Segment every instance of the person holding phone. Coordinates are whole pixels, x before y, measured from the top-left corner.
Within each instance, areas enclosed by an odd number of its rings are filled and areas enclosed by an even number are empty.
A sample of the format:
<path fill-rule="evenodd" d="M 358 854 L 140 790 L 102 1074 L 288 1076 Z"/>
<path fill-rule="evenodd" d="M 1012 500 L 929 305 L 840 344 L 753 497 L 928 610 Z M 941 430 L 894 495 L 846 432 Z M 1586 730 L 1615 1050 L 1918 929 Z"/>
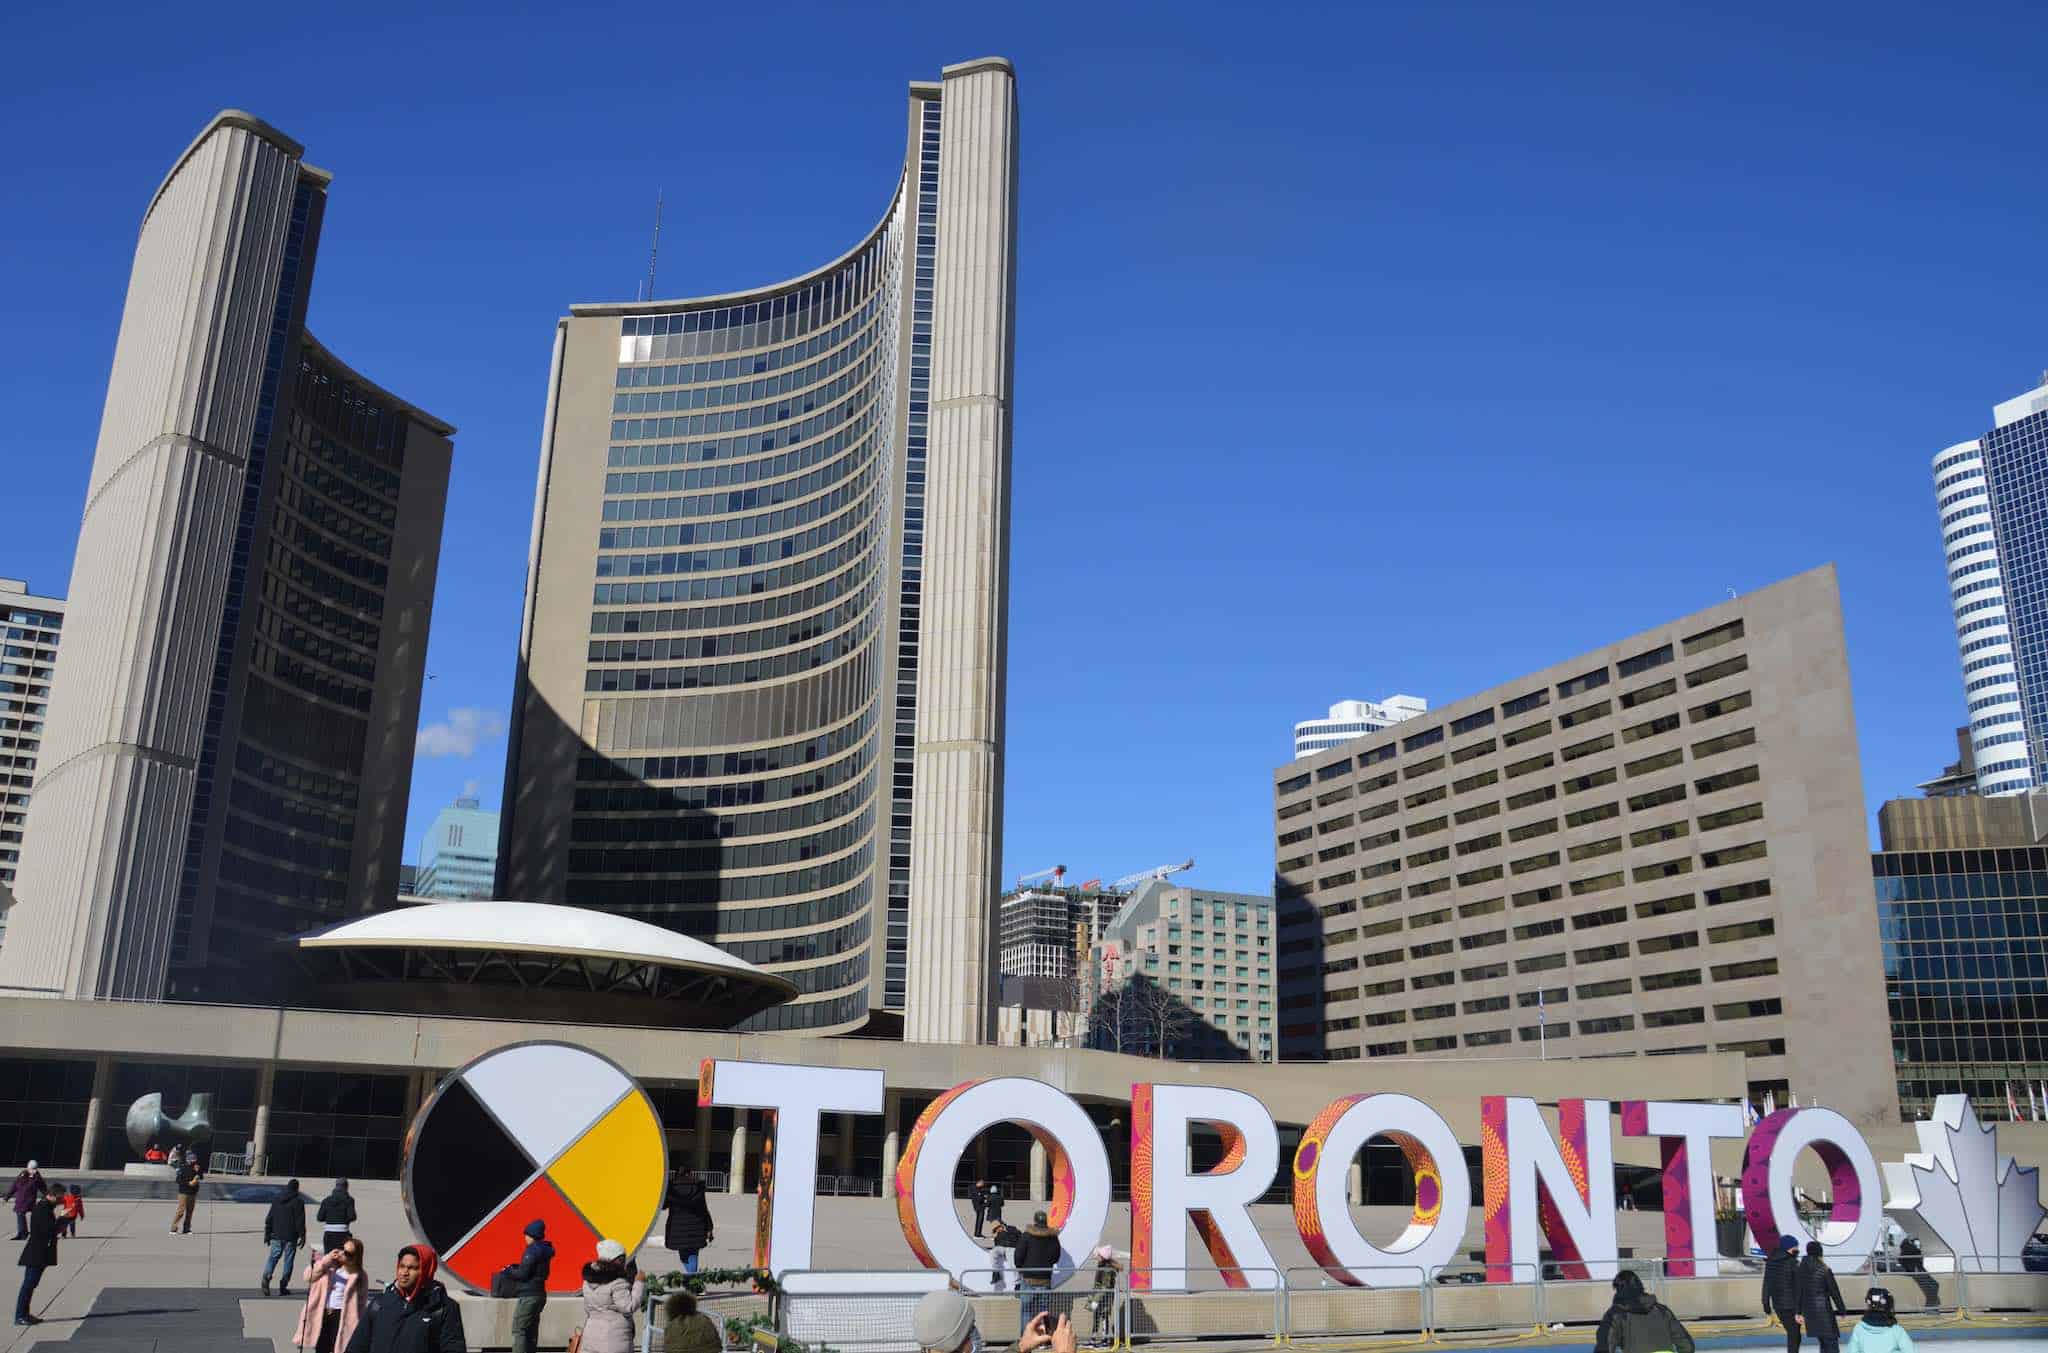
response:
<path fill-rule="evenodd" d="M 312 1353 L 331 1353 L 346 1347 L 362 1317 L 367 1296 L 362 1241 L 351 1238 L 313 1259 L 305 1273 L 307 1292 L 294 1337 L 294 1346 Z"/>
<path fill-rule="evenodd" d="M 1003 1353 L 988 1346 L 975 1324 L 973 1310 L 965 1295 L 953 1288 L 926 1293 L 918 1302 L 912 1314 L 913 1337 L 925 1353 Z M 1046 1310 L 1031 1318 L 1015 1346 L 1015 1353 L 1035 1353 L 1045 1349 L 1052 1353 L 1076 1353 L 1076 1338 L 1069 1318 Z"/>

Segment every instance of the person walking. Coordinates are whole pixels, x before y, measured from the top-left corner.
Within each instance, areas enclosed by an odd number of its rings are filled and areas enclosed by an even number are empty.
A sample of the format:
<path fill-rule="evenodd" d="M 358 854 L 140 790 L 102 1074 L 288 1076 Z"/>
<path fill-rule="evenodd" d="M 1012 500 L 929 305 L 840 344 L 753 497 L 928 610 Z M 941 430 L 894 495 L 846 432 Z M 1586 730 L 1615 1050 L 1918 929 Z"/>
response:
<path fill-rule="evenodd" d="M 46 1270 L 58 1261 L 58 1232 L 57 1207 L 62 1191 L 55 1185 L 48 1186 L 45 1193 L 31 1204 L 25 1244 L 18 1261 L 24 1272 L 17 1300 L 14 1323 L 19 1327 L 42 1323 L 31 1314 L 32 1297 Z"/>
<path fill-rule="evenodd" d="M 1596 1333 L 1595 1353 L 1694 1353 L 1694 1342 L 1690 1334 L 1672 1312 L 1648 1293 L 1636 1271 L 1623 1269 L 1612 1280 L 1614 1295 L 1609 1309 L 1603 1317 Z"/>
<path fill-rule="evenodd" d="M 1002 1210 L 1005 1200 L 1005 1192 L 1000 1182 L 992 1180 L 987 1186 L 984 1196 L 987 1223 L 999 1229 L 1002 1224 Z"/>
<path fill-rule="evenodd" d="M 300 1190 L 300 1181 L 294 1178 L 289 1180 L 269 1206 L 264 1220 L 264 1239 L 269 1246 L 268 1255 L 262 1271 L 260 1287 L 263 1295 L 269 1297 L 272 1274 L 282 1259 L 282 1272 L 279 1280 L 278 1295 L 289 1296 L 289 1276 L 294 1269 L 297 1252 L 306 1242 L 305 1203 Z"/>
<path fill-rule="evenodd" d="M 596 1257 L 582 1271 L 585 1318 L 581 1333 L 580 1353 L 634 1353 L 634 1319 L 645 1303 L 645 1282 L 620 1242 L 606 1237 L 596 1246 Z"/>
<path fill-rule="evenodd" d="M 553 1245 L 545 1237 L 545 1222 L 536 1218 L 529 1221 L 523 1230 L 527 1243 L 519 1261 L 503 1270 L 512 1295 L 517 1298 L 511 1325 L 511 1347 L 514 1353 L 536 1353 L 541 1318 L 547 1299 L 547 1282 L 555 1252 Z"/>
<path fill-rule="evenodd" d="M 314 1257 L 304 1275 L 307 1291 L 294 1336 L 294 1346 L 310 1353 L 334 1353 L 347 1347 L 363 1317 L 367 1298 L 367 1278 L 363 1270 L 363 1244 L 352 1237 L 337 1248 Z"/>
<path fill-rule="evenodd" d="M 80 1186 L 71 1184 L 66 1191 L 60 1205 L 59 1212 L 63 1236 L 68 1238 L 77 1236 L 77 1225 L 86 1213 Z"/>
<path fill-rule="evenodd" d="M 1806 1332 L 1818 1342 L 1821 1353 L 1839 1353 L 1840 1337 L 1837 1316 L 1849 1314 L 1835 1276 L 1824 1260 L 1824 1248 L 1819 1241 L 1810 1241 L 1805 1256 L 1798 1265 L 1797 1287 L 1799 1312 L 1804 1319 Z"/>
<path fill-rule="evenodd" d="M 1090 1342 L 1114 1342 L 1113 1329 L 1115 1311 L 1117 1279 L 1121 1271 L 1111 1247 L 1105 1245 L 1097 1248 L 1093 1255 L 1095 1263 L 1092 1293 L 1087 1304 L 1092 1316 Z"/>
<path fill-rule="evenodd" d="M 17 1174 L 10 1187 L 9 1195 L 17 1225 L 16 1240 L 27 1239 L 29 1224 L 28 1217 L 37 1200 L 46 1194 L 46 1185 L 37 1161 L 31 1159 L 25 1168 Z"/>
<path fill-rule="evenodd" d="M 1894 1296 L 1885 1288 L 1873 1287 L 1867 1291 L 1865 1309 L 1849 1340 L 1848 1353 L 1915 1353 L 1915 1346 L 1909 1334 L 1897 1321 Z"/>
<path fill-rule="evenodd" d="M 1056 1268 L 1062 1256 L 1058 1232 L 1050 1226 L 1047 1212 L 1039 1211 L 1024 1232 L 1014 1252 L 1018 1276 L 1022 1326 L 1029 1327 L 1036 1316 L 1049 1309 Z"/>
<path fill-rule="evenodd" d="M 987 1195 L 988 1185 L 986 1179 L 977 1179 L 971 1189 L 970 1198 L 974 1219 L 974 1237 L 978 1239 L 982 1238 L 987 1214 Z"/>
<path fill-rule="evenodd" d="M 333 1250 L 349 1237 L 353 1223 L 357 1220 L 356 1204 L 349 1191 L 349 1184 L 347 1178 L 337 1178 L 330 1193 L 322 1201 L 316 1212 L 316 1218 L 323 1226 L 322 1250 Z"/>
<path fill-rule="evenodd" d="M 369 1301 L 352 1336 L 342 1348 L 342 1353 L 467 1353 L 460 1306 L 448 1297 L 444 1286 L 433 1278 L 439 1262 L 434 1250 L 426 1244 L 402 1247 L 397 1256 L 394 1282 Z"/>
<path fill-rule="evenodd" d="M 711 1243 L 714 1233 L 714 1225 L 708 1202 L 706 1186 L 690 1166 L 684 1165 L 676 1171 L 667 1191 L 667 1215 L 664 1231 L 664 1246 L 677 1254 L 685 1274 L 696 1274 L 699 1266 L 699 1253 Z"/>
<path fill-rule="evenodd" d="M 663 1353 L 724 1353 L 724 1336 L 716 1322 L 698 1311 L 696 1296 L 685 1289 L 670 1294 L 664 1305 Z"/>
<path fill-rule="evenodd" d="M 1762 1278 L 1762 1304 L 1765 1317 L 1776 1316 L 1785 1330 L 1787 1353 L 1798 1353 L 1802 1340 L 1802 1331 L 1799 1316 L 1798 1271 L 1798 1243 L 1794 1237 L 1787 1235 L 1780 1238 L 1777 1246 L 1766 1260 Z"/>
<path fill-rule="evenodd" d="M 203 1174 L 194 1160 L 188 1156 L 180 1160 L 175 1178 L 176 1183 L 177 1201 L 170 1227 L 170 1234 L 189 1234 Z"/>

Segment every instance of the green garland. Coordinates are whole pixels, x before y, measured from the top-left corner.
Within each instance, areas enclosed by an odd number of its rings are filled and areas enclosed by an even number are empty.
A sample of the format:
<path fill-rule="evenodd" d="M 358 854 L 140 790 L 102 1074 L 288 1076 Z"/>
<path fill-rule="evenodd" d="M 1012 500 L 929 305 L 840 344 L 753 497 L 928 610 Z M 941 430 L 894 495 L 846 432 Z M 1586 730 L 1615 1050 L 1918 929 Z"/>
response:
<path fill-rule="evenodd" d="M 771 1343 L 777 1353 L 836 1353 L 828 1345 L 813 1347 L 775 1333 L 776 1321 L 772 1311 L 782 1294 L 781 1286 L 769 1271 L 747 1267 L 718 1269 L 701 1269 L 695 1274 L 676 1272 L 653 1275 L 646 1280 L 647 1293 L 653 1298 L 662 1298 L 677 1290 L 687 1290 L 699 1296 L 712 1287 L 747 1287 L 770 1298 L 771 1310 L 730 1317 L 723 1322 L 727 1348 L 752 1349 Z M 767 1334 L 767 1340 L 757 1338 L 758 1334 Z"/>

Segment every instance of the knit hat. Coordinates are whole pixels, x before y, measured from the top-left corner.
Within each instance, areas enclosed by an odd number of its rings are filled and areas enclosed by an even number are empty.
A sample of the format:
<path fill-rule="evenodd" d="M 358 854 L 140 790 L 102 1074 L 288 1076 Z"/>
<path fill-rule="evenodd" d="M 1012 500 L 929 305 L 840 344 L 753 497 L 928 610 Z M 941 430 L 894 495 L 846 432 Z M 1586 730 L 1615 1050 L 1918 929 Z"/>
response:
<path fill-rule="evenodd" d="M 543 1219 L 535 1218 L 526 1225 L 523 1234 L 537 1240 L 543 1238 L 545 1234 L 545 1224 Z"/>
<path fill-rule="evenodd" d="M 1045 1211 L 1041 1210 L 1034 1213 L 1034 1224 L 1043 1226 L 1049 1224 L 1049 1214 Z"/>
<path fill-rule="evenodd" d="M 618 1241 L 606 1238 L 600 1241 L 597 1245 L 595 1251 L 597 1259 L 616 1262 L 622 1260 L 626 1253 L 624 1246 Z"/>
<path fill-rule="evenodd" d="M 973 1311 L 964 1295 L 956 1290 L 946 1289 L 928 1292 L 919 1299 L 912 1316 L 913 1337 L 920 1348 L 937 1353 L 953 1353 L 966 1341 L 974 1323 Z"/>
<path fill-rule="evenodd" d="M 1799 1250 L 1799 1244 L 1795 1237 L 1783 1234 L 1780 1238 L 1777 1248 L 1782 1251 L 1795 1251 Z"/>

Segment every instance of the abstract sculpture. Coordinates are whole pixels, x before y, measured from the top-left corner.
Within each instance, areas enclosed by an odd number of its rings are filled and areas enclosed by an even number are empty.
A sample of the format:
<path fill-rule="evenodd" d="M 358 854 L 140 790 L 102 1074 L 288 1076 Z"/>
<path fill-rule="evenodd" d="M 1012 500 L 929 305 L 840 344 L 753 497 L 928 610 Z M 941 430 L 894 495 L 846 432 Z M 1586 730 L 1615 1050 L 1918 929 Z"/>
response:
<path fill-rule="evenodd" d="M 137 1157 L 143 1156 L 153 1142 L 166 1147 L 180 1143 L 202 1153 L 212 1137 L 211 1109 L 212 1093 L 196 1092 L 189 1096 L 184 1113 L 174 1120 L 163 1113 L 161 1093 L 152 1092 L 136 1100 L 128 1110 L 125 1123 L 127 1138 Z"/>

